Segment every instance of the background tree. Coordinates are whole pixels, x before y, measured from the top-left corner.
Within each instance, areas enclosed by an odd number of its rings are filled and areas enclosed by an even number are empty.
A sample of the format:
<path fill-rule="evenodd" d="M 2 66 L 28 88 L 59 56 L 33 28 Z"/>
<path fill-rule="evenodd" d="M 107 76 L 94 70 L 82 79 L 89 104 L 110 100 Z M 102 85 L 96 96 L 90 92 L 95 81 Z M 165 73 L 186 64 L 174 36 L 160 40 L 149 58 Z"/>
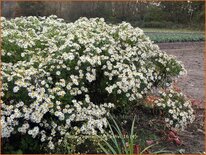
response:
<path fill-rule="evenodd" d="M 196 1 L 196 2 L 185 1 L 181 2 L 150 2 L 145 1 L 137 2 L 132 1 L 124 2 L 7 2 L 3 1 L 2 4 L 3 16 L 11 18 L 17 16 L 31 16 L 29 15 L 37 16 L 48 16 L 55 13 L 59 17 L 63 18 L 67 21 L 73 21 L 81 17 L 89 17 L 87 18 L 96 17 L 103 17 L 107 22 L 116 23 L 123 21 L 130 22 L 132 25 L 141 27 L 164 28 L 189 28 L 204 29 L 204 9 L 205 3 Z M 14 5 L 16 9 L 13 9 Z"/>

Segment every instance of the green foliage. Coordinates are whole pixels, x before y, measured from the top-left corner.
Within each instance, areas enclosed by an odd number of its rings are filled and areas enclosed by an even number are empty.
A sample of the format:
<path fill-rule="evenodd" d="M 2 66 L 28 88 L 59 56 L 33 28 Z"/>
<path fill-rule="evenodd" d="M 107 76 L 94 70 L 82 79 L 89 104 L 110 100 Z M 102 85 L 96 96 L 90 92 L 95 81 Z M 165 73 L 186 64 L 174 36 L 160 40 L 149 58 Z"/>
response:
<path fill-rule="evenodd" d="M 107 140 L 103 140 L 104 142 L 104 144 L 99 144 L 104 153 L 109 154 L 134 154 L 134 141 L 136 136 L 134 132 L 134 128 L 135 118 L 133 120 L 131 128 L 130 135 L 127 136 L 122 133 L 122 131 L 115 120 L 112 118 L 111 117 L 112 121 L 112 125 L 113 123 L 114 125 L 113 127 L 109 122 L 108 124 L 110 129 L 110 133 L 107 133 L 107 136 L 110 137 L 111 143 L 106 141 Z M 117 132 L 117 136 L 116 134 Z"/>
<path fill-rule="evenodd" d="M 173 22 L 161 21 L 150 21 L 146 22 L 142 23 L 143 24 L 139 26 L 141 27 L 148 28 L 170 28 L 174 25 L 175 27 L 177 27 L 177 25 L 175 25 L 172 23 Z"/>
<path fill-rule="evenodd" d="M 197 32 L 191 33 L 183 33 L 175 31 L 173 32 L 161 32 L 161 29 L 160 32 L 155 32 L 157 30 L 154 30 L 154 32 L 144 32 L 150 37 L 150 39 L 156 43 L 167 42 L 180 42 L 199 41 L 203 41 L 205 40 L 204 33 L 195 33 Z"/>
<path fill-rule="evenodd" d="M 157 145 L 157 143 L 156 143 L 146 146 L 142 149 L 140 149 L 140 146 L 136 144 L 137 140 L 137 136 L 135 130 L 135 120 L 136 122 L 135 116 L 132 122 L 130 134 L 128 135 L 125 134 L 121 129 L 121 125 L 118 125 L 116 121 L 112 116 L 111 118 L 112 122 L 107 124 L 109 124 L 109 129 L 110 129 L 109 133 L 107 133 L 108 140 L 104 140 L 104 139 L 100 137 L 100 138 L 102 141 L 103 142 L 99 143 L 99 146 L 105 154 L 143 154 L 148 151 L 153 147 Z M 172 153 L 172 152 L 163 148 L 155 151 L 150 152 L 150 153 L 157 154 L 168 153 Z M 135 150 L 135 145 L 139 147 L 136 148 L 139 150 Z"/>
<path fill-rule="evenodd" d="M 30 16 L 34 15 L 39 16 L 48 16 L 54 14 L 63 18 L 68 21 L 73 21 L 81 17 L 89 17 L 87 18 L 96 17 L 102 17 L 106 19 L 106 21 L 113 23 L 118 23 L 122 21 L 126 21 L 132 23 L 136 26 L 141 27 L 148 27 L 152 28 L 156 27 L 171 28 L 186 28 L 204 29 L 204 13 L 205 3 L 202 1 L 193 1 L 171 2 L 153 2 L 155 1 L 149 2 L 139 1 L 138 3 L 134 1 L 129 1 L 125 2 L 86 2 L 82 3 L 70 2 L 67 3 L 63 2 L 54 3 L 36 2 L 21 2 L 13 3 L 13 5 L 16 5 L 18 9 L 8 9 L 8 6 L 11 5 L 11 2 L 3 2 L 3 16 L 11 18 L 16 14 L 19 14 L 23 16 Z"/>
<path fill-rule="evenodd" d="M 41 150 L 42 146 L 42 144 L 40 147 L 40 141 L 36 140 L 38 139 L 34 139 L 30 136 L 26 135 L 14 135 L 14 136 L 10 138 L 5 140 L 6 139 L 3 139 L 3 144 L 5 144 L 4 148 L 3 146 L 3 153 L 6 154 L 19 154 L 32 153 L 30 152 L 35 153 L 41 153 L 42 149 Z"/>
<path fill-rule="evenodd" d="M 44 2 L 28 2 L 30 3 L 26 2 L 21 2 L 20 1 L 19 6 L 21 8 L 21 12 L 25 15 L 23 16 L 37 16 L 41 14 L 43 12 L 40 10 L 44 10 L 46 7 L 44 4 Z"/>

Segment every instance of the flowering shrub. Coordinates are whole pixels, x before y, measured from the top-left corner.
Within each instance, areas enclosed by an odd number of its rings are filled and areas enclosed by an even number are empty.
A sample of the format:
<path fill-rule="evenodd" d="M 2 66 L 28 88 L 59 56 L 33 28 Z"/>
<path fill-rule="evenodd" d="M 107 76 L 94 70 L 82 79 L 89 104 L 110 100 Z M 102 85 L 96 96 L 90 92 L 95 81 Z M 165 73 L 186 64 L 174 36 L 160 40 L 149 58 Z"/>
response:
<path fill-rule="evenodd" d="M 185 73 L 185 70 L 181 63 L 174 58 L 159 50 L 158 46 L 153 44 L 147 36 L 145 36 L 142 30 L 138 28 L 134 28 L 129 24 L 124 22 L 118 25 L 112 25 L 106 24 L 102 18 L 92 18 L 94 19 L 81 18 L 73 23 L 67 23 L 55 16 L 48 17 L 19 17 L 14 19 L 8 20 L 1 18 L 3 31 L 2 38 L 2 55 L 3 95 L 2 114 L 1 122 L 2 124 L 2 137 L 6 138 L 16 134 L 26 134 L 45 142 L 51 150 L 60 145 L 71 135 L 89 135 L 104 134 L 104 130 L 107 126 L 106 117 L 112 108 L 119 107 L 130 104 L 140 104 L 136 101 L 143 100 L 147 94 L 157 87 L 169 86 L 173 79 Z"/>
<path fill-rule="evenodd" d="M 178 92 L 172 89 L 170 89 L 165 92 L 164 91 L 160 91 L 160 98 L 154 101 L 156 103 L 155 105 L 162 109 L 165 113 L 166 114 L 165 119 L 166 125 L 171 128 L 175 128 L 177 130 L 184 130 L 186 126 L 194 121 L 195 117 L 193 111 L 191 102 L 180 92 Z"/>

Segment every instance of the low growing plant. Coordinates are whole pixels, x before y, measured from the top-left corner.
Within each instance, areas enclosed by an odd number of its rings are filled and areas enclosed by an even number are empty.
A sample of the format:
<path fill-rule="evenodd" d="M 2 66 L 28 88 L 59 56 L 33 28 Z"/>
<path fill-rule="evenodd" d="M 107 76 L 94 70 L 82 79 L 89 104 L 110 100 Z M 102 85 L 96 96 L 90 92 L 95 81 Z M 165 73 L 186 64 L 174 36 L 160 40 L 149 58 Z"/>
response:
<path fill-rule="evenodd" d="M 171 88 L 165 91 L 160 91 L 159 94 L 160 94 L 159 98 L 154 101 L 156 106 L 161 109 L 164 113 L 165 120 L 167 127 L 177 130 L 184 130 L 187 125 L 192 123 L 195 119 L 194 111 L 191 104 L 190 100 L 188 100 L 186 96 L 180 92 L 177 91 Z"/>
<path fill-rule="evenodd" d="M 114 119 L 112 117 L 112 122 L 114 125 L 115 126 L 111 126 L 110 123 L 108 123 L 110 131 L 111 132 L 106 134 L 109 139 L 111 142 L 111 144 L 105 140 L 103 138 L 104 144 L 105 142 L 106 147 L 100 143 L 99 145 L 104 152 L 104 153 L 109 154 L 134 154 L 134 149 L 135 139 L 136 135 L 134 133 L 134 129 L 135 117 L 132 123 L 130 134 L 131 135 L 127 135 L 123 133 L 123 132 L 118 125 Z M 114 131 L 113 129 L 114 127 Z M 115 134 L 116 133 L 118 134 Z"/>
<path fill-rule="evenodd" d="M 148 146 L 143 149 L 139 148 L 142 146 L 138 146 L 140 145 L 136 144 L 136 140 L 138 137 L 139 136 L 135 134 L 134 129 L 135 122 L 135 118 L 134 118 L 131 126 L 131 130 L 129 134 L 124 133 L 124 132 L 114 119 L 111 116 L 112 122 L 112 124 L 108 123 L 109 127 L 109 131 L 110 132 L 106 133 L 107 137 L 107 140 L 104 139 L 100 137 L 101 141 L 99 144 L 100 147 L 105 154 L 143 154 L 149 151 L 149 149 L 158 144 L 155 143 Z M 171 153 L 170 151 L 163 149 L 156 151 L 151 152 L 155 154 L 166 153 Z"/>

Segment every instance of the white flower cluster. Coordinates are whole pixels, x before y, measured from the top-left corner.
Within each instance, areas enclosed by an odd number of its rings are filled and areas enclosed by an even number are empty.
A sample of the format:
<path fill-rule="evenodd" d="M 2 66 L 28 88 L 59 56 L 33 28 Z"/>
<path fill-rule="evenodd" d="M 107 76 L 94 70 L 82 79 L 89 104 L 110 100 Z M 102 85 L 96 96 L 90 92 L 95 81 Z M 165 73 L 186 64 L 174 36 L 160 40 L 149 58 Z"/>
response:
<path fill-rule="evenodd" d="M 180 92 L 178 92 L 172 89 L 167 90 L 169 91 L 163 92 L 165 91 L 160 91 L 160 98 L 155 101 L 157 107 L 162 108 L 165 113 L 166 113 L 165 120 L 167 126 L 171 128 L 173 128 L 177 130 L 184 130 L 187 125 L 193 122 L 195 118 L 194 112 L 191 102 Z"/>
<path fill-rule="evenodd" d="M 3 79 L 2 116 L 1 121 L 3 130 L 2 137 L 9 137 L 13 134 L 17 133 L 28 134 L 34 138 L 38 137 L 43 142 L 48 142 L 49 149 L 54 149 L 56 140 L 60 145 L 67 132 L 76 135 L 80 134 L 93 135 L 100 133 L 104 133 L 104 129 L 107 125 L 106 121 L 106 117 L 109 111 L 116 104 L 120 104 L 122 98 L 126 98 L 128 102 L 135 101 L 142 98 L 148 91 L 162 83 L 170 82 L 170 78 L 177 77 L 185 72 L 184 68 L 181 63 L 174 58 L 159 50 L 158 46 L 153 44 L 148 37 L 145 36 L 142 30 L 138 28 L 134 28 L 129 24 L 124 22 L 118 25 L 112 25 L 106 24 L 102 18 L 92 18 L 94 19 L 81 18 L 73 23 L 67 23 L 55 16 L 48 17 L 19 17 L 14 19 L 8 20 L 2 17 L 1 21 L 3 33 L 2 36 L 2 71 Z"/>

